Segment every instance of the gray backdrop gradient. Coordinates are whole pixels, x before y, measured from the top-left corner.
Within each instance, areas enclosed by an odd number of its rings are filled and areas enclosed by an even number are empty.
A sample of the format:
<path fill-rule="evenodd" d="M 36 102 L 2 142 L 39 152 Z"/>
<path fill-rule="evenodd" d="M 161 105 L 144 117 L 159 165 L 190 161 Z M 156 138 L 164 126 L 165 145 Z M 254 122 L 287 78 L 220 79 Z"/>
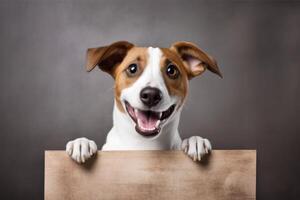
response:
<path fill-rule="evenodd" d="M 299 155 L 300 129 L 300 94 L 299 90 L 300 56 L 300 1 L 210 1 L 126 1 L 122 0 L 108 1 L 33 1 L 13 1 L 0 1 L 0 54 L 1 58 L 0 77 L 0 130 L 1 134 L 0 145 L 1 158 L 0 165 L 0 199 L 43 199 L 43 162 L 44 150 L 64 149 L 68 140 L 84 136 L 96 141 L 100 148 L 104 142 L 106 134 L 112 126 L 113 88 L 113 81 L 111 77 L 97 69 L 90 73 L 85 72 L 84 67 L 86 48 L 105 45 L 118 40 L 127 40 L 141 46 L 167 47 L 174 41 L 185 40 L 194 42 L 215 57 L 224 76 L 223 80 L 209 72 L 191 81 L 189 99 L 183 112 L 180 125 L 180 131 L 183 137 L 198 135 L 209 138 L 215 149 L 257 149 L 258 154 L 257 173 L 257 199 L 300 199 L 299 171 L 300 167 Z"/>

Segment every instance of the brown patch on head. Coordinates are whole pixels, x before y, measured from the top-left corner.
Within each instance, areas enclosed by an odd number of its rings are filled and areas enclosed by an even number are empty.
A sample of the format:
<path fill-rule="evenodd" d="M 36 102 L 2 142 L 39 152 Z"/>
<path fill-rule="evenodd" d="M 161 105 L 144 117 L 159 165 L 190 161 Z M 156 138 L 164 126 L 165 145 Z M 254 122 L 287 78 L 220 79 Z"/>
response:
<path fill-rule="evenodd" d="M 147 49 L 140 47 L 136 47 L 132 44 L 126 41 L 119 41 L 107 46 L 92 48 L 88 49 L 87 53 L 86 66 L 86 71 L 91 71 L 98 65 L 101 70 L 106 72 L 110 74 L 115 80 L 115 97 L 117 106 L 121 112 L 124 112 L 124 109 L 121 103 L 120 96 L 122 90 L 128 87 L 134 83 L 139 77 L 142 73 L 146 65 L 147 61 Z M 130 64 L 136 64 L 138 68 L 137 73 L 132 76 L 128 76 L 126 70 Z"/>
<path fill-rule="evenodd" d="M 147 50 L 147 48 L 139 47 L 133 47 L 133 48 L 129 50 L 126 56 L 122 62 L 116 69 L 114 73 L 115 77 L 115 96 L 116 102 L 118 107 L 121 112 L 125 112 L 121 102 L 120 97 L 122 90 L 131 86 L 141 75 L 143 71 L 146 66 L 148 57 Z M 135 64 L 138 66 L 138 70 L 134 76 L 128 76 L 127 70 L 128 68 L 131 64 Z"/>
<path fill-rule="evenodd" d="M 181 104 L 183 103 L 185 98 L 186 98 L 188 90 L 188 72 L 186 68 L 178 55 L 174 52 L 167 48 L 161 48 L 161 49 L 163 53 L 162 58 L 160 63 L 161 69 L 162 74 L 168 91 L 170 96 L 177 96 L 181 98 Z M 173 79 L 168 76 L 167 71 L 167 70 L 170 65 L 173 65 L 178 69 L 179 73 L 178 77 Z M 178 108 L 180 107 L 179 105 Z"/>
<path fill-rule="evenodd" d="M 212 72 L 222 77 L 222 75 L 218 67 L 217 62 L 213 58 L 198 47 L 193 43 L 181 41 L 176 43 L 172 44 L 170 48 L 161 48 L 163 55 L 161 62 L 161 69 L 164 79 L 165 83 L 170 95 L 175 95 L 181 97 L 182 103 L 187 95 L 188 87 L 188 80 L 201 74 L 207 69 Z M 170 78 L 166 71 L 169 65 L 175 65 L 180 73 L 180 75 L 176 78 Z"/>

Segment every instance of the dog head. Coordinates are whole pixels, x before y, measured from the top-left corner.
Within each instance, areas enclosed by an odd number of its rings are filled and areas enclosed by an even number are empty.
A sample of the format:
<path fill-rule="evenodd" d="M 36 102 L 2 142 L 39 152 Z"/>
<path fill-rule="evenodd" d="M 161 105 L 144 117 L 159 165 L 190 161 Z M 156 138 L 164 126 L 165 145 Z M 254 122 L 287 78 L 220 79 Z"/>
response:
<path fill-rule="evenodd" d="M 97 65 L 102 70 L 110 74 L 115 80 L 115 100 L 118 109 L 130 118 L 137 132 L 143 136 L 148 137 L 153 137 L 159 134 L 164 125 L 171 121 L 173 116 L 180 110 L 187 96 L 189 80 L 203 73 L 206 69 L 222 77 L 221 73 L 214 59 L 198 47 L 192 43 L 186 42 L 176 42 L 169 48 L 138 47 L 126 41 L 120 41 L 107 46 L 87 49 L 87 57 L 86 70 L 91 72 Z"/>

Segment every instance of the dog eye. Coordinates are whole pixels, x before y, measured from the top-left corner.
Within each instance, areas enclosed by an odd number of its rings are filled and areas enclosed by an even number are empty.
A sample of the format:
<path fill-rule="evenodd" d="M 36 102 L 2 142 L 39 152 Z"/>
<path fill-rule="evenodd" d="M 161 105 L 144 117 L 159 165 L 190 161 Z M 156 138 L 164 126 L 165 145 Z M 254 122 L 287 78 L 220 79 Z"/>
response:
<path fill-rule="evenodd" d="M 180 74 L 178 69 L 175 65 L 171 63 L 171 64 L 168 65 L 166 69 L 166 74 L 167 74 L 169 78 L 173 79 L 177 79 L 179 75 Z"/>
<path fill-rule="evenodd" d="M 138 70 L 138 65 L 134 63 L 132 64 L 130 64 L 126 70 L 128 76 L 132 76 L 136 74 Z"/>

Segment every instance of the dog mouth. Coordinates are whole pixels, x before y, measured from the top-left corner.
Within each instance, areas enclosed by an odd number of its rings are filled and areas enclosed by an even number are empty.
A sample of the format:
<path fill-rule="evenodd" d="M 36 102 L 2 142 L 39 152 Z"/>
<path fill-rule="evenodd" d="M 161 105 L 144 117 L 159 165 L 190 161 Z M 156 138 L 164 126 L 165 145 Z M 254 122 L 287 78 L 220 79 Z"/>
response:
<path fill-rule="evenodd" d="M 166 110 L 162 112 L 157 112 L 149 110 L 142 110 L 132 107 L 126 100 L 125 103 L 126 109 L 129 115 L 135 123 L 136 124 L 135 128 L 137 132 L 143 136 L 150 137 L 158 135 L 161 129 L 162 123 L 163 125 L 172 114 L 175 109 L 175 104 L 171 106 Z"/>

